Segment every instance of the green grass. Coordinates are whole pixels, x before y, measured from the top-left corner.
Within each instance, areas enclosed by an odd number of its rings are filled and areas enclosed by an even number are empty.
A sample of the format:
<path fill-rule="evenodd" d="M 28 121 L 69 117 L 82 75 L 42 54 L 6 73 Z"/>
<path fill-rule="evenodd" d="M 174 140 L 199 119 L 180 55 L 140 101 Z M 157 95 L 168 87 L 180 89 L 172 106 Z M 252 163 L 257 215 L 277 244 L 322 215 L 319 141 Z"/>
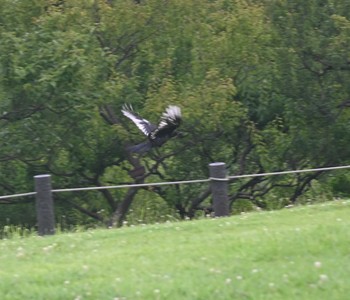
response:
<path fill-rule="evenodd" d="M 337 201 L 319 205 L 300 207 L 278 211 L 253 213 L 227 218 L 179 222 L 106 230 L 98 230 L 45 237 L 14 238 L 0 241 L 0 299 L 36 299 L 77 299 L 107 299 L 255 299 L 349 299 L 350 291 L 350 201 Z"/>

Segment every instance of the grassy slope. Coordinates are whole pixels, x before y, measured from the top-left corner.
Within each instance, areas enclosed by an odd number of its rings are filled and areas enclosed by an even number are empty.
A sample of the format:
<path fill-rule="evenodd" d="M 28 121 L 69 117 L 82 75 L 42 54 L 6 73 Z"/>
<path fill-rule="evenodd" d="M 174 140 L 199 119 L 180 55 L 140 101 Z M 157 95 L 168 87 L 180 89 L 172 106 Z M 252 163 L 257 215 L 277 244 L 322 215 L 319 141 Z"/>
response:
<path fill-rule="evenodd" d="M 254 213 L 227 218 L 162 224 L 112 230 L 99 230 L 41 238 L 37 237 L 0 241 L 0 299 L 135 299 L 313 299 L 349 299 L 350 291 L 350 201 L 337 202 L 272 212 Z"/>

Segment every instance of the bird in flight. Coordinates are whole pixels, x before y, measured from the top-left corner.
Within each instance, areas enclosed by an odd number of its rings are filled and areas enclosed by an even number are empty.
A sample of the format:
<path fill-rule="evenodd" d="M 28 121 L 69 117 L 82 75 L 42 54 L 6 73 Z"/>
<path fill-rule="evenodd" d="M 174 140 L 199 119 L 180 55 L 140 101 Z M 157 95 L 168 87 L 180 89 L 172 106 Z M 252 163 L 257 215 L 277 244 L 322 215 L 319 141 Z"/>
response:
<path fill-rule="evenodd" d="M 177 135 L 176 129 L 178 128 L 181 122 L 181 109 L 177 106 L 173 105 L 169 105 L 163 113 L 158 126 L 151 123 L 147 120 L 141 117 L 134 112 L 132 106 L 125 104 L 122 109 L 122 113 L 136 124 L 137 127 L 148 137 L 148 141 L 129 147 L 128 150 L 132 152 L 139 153 L 144 153 L 148 151 L 154 147 L 160 147 L 168 140 L 173 137 Z"/>

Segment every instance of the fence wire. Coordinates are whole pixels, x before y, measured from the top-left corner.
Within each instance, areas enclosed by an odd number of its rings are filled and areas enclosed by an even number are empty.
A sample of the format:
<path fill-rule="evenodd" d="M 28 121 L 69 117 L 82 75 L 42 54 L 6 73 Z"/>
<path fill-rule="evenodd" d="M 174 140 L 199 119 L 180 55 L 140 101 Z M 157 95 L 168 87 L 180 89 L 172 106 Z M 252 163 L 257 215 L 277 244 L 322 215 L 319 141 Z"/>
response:
<path fill-rule="evenodd" d="M 36 192 L 27 192 L 29 193 L 24 193 L 9 195 L 0 196 L 0 200 L 5 199 L 20 197 L 31 196 L 36 194 Z"/>
<path fill-rule="evenodd" d="M 326 171 L 342 169 L 346 169 L 350 168 L 350 165 L 346 165 L 344 166 L 325 167 L 321 168 L 306 169 L 298 170 L 282 171 L 276 172 L 262 173 L 252 174 L 242 175 L 238 175 L 228 176 L 229 180 L 230 179 L 246 178 L 253 177 L 274 176 L 278 175 L 293 174 L 299 173 L 314 172 Z"/>
<path fill-rule="evenodd" d="M 79 191 L 98 190 L 109 189 L 130 188 L 134 187 L 136 188 L 141 187 L 152 186 L 171 185 L 180 184 L 201 183 L 210 181 L 210 179 L 201 179 L 197 180 L 178 181 L 166 182 L 151 183 L 133 184 L 129 184 L 110 186 L 90 187 L 77 188 L 57 189 L 53 189 L 52 192 L 68 192 Z"/>
<path fill-rule="evenodd" d="M 85 191 L 98 190 L 109 189 L 132 188 L 136 188 L 150 186 L 157 186 L 168 185 L 183 184 L 202 183 L 211 181 L 212 180 L 223 181 L 227 181 L 231 179 L 249 178 L 254 177 L 273 176 L 291 174 L 311 172 L 316 172 L 336 170 L 343 169 L 349 169 L 350 165 L 343 166 L 339 166 L 318 168 L 284 171 L 252 174 L 238 175 L 227 176 L 226 178 L 214 178 L 210 177 L 206 179 L 192 180 L 179 181 L 163 182 L 153 183 L 131 184 L 127 184 L 110 186 L 88 187 L 75 188 L 57 189 L 52 190 L 53 193 L 66 192 Z M 0 196 L 0 200 L 19 197 L 32 196 L 36 194 L 36 192 L 30 192 L 26 193 Z"/>

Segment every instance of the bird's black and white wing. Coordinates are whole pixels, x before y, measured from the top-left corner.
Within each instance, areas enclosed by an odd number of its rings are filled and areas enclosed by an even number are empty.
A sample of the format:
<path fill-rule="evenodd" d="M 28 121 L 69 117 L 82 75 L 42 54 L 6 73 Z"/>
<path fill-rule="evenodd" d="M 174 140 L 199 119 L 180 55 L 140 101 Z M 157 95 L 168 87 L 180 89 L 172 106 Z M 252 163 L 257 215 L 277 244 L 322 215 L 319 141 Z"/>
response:
<path fill-rule="evenodd" d="M 156 126 L 150 123 L 148 120 L 144 119 L 136 114 L 133 110 L 132 106 L 130 104 L 129 106 L 125 104 L 123 107 L 122 112 L 124 115 L 134 122 L 139 129 L 146 135 L 148 136 L 152 131 L 156 129 Z"/>
<path fill-rule="evenodd" d="M 161 118 L 161 119 L 160 123 L 158 127 L 161 127 L 166 126 L 170 124 L 177 127 L 178 126 L 180 125 L 181 119 L 181 110 L 178 106 L 170 105 L 166 108 L 166 109 Z"/>
<path fill-rule="evenodd" d="M 180 125 L 182 116 L 181 115 L 181 110 L 178 106 L 170 105 L 166 108 L 166 109 L 162 116 L 159 124 L 158 127 L 154 133 L 155 136 L 160 136 L 164 135 L 169 134 L 175 130 Z"/>

